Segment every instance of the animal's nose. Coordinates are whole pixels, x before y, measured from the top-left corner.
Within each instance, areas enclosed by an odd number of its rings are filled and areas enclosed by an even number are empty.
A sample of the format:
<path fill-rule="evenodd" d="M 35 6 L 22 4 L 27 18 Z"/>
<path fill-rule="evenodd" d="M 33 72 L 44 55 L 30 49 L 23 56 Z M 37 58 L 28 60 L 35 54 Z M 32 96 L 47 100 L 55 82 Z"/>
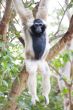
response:
<path fill-rule="evenodd" d="M 38 26 L 36 29 L 37 34 L 38 33 L 41 33 L 42 31 L 41 27 Z"/>

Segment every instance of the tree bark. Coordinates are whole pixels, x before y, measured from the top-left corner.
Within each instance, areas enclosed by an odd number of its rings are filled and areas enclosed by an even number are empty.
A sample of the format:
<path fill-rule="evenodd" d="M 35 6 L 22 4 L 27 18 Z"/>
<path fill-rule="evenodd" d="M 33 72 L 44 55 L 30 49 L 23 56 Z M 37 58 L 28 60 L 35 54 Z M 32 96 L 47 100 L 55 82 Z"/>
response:
<path fill-rule="evenodd" d="M 10 20 L 11 16 L 11 4 L 12 0 L 6 0 L 6 5 L 4 14 L 2 20 L 0 22 L 0 42 L 3 42 L 4 43 L 4 47 L 0 48 L 0 51 L 8 46 L 7 45 L 6 43 L 8 42 L 7 34 Z"/>
<path fill-rule="evenodd" d="M 6 0 L 6 6 L 4 14 L 2 19 L 0 23 L 0 35 L 4 35 L 5 34 L 6 35 L 9 23 L 11 16 L 11 4 L 12 0 Z"/>

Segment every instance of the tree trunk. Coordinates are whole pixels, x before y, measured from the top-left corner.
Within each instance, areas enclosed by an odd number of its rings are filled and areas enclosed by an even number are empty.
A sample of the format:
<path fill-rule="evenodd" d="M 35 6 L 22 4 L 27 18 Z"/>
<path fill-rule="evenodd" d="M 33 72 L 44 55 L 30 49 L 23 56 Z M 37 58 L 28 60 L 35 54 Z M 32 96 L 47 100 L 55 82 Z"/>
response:
<path fill-rule="evenodd" d="M 0 22 L 0 42 L 3 42 L 5 45 L 8 41 L 7 35 L 9 24 L 9 23 L 11 16 L 11 4 L 12 0 L 6 0 L 6 6 L 4 14 L 2 20 Z M 3 46 L 5 47 L 0 48 L 0 52 L 3 48 L 6 48 L 6 45 Z"/>

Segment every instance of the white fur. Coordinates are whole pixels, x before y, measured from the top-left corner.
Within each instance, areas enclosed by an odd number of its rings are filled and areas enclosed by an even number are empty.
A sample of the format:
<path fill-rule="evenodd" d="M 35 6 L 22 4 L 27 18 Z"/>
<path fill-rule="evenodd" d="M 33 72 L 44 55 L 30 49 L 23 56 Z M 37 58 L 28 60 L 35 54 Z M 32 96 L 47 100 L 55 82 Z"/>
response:
<path fill-rule="evenodd" d="M 43 60 L 44 61 L 40 61 L 39 64 L 39 68 L 42 74 L 42 95 L 45 96 L 46 102 L 46 104 L 49 104 L 49 97 L 48 96 L 50 92 L 51 87 L 50 80 L 50 70 L 47 62 Z"/>
<path fill-rule="evenodd" d="M 29 60 L 25 60 L 26 68 L 27 72 L 29 73 L 28 82 L 27 82 L 30 95 L 31 93 L 32 99 L 32 103 L 35 104 L 36 104 L 36 101 L 39 101 L 37 94 L 37 81 L 36 77 L 37 77 L 38 70 L 40 70 L 42 75 L 42 95 L 45 96 L 46 102 L 46 104 L 49 104 L 49 97 L 48 96 L 50 92 L 51 87 L 50 82 L 50 70 L 48 65 L 46 61 L 42 60 L 36 61 Z"/>
<path fill-rule="evenodd" d="M 29 92 L 32 97 L 32 103 L 35 104 L 36 102 L 37 99 L 38 101 L 37 93 L 36 92 L 37 84 L 36 80 L 37 82 L 36 78 L 37 72 L 37 65 L 34 61 L 30 60 L 26 60 L 25 59 L 26 69 L 29 74 L 27 85 L 28 85 Z"/>

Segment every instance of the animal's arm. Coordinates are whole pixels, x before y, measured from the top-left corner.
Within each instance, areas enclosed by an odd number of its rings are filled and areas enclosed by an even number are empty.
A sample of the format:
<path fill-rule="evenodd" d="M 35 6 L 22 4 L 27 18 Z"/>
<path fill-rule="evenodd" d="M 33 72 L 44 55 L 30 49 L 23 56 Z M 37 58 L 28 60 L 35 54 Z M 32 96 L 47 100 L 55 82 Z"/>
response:
<path fill-rule="evenodd" d="M 48 6 L 49 0 L 40 0 L 40 5 L 39 3 L 38 11 L 36 15 L 36 18 L 38 18 L 46 20 L 48 16 Z"/>
<path fill-rule="evenodd" d="M 22 22 L 27 23 L 29 19 L 33 17 L 32 15 L 32 11 L 28 10 L 30 9 L 25 8 L 22 2 L 22 0 L 13 0 L 13 2 L 15 6 L 17 12 L 21 18 Z"/>

